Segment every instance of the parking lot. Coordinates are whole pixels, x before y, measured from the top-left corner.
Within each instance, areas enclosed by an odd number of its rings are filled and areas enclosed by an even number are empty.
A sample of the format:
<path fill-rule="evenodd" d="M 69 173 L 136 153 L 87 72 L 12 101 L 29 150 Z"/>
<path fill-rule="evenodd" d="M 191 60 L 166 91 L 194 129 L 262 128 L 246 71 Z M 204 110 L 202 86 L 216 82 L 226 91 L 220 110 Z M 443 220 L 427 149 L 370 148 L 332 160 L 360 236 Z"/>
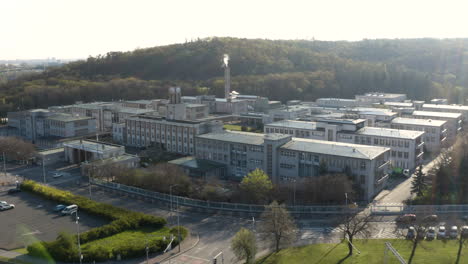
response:
<path fill-rule="evenodd" d="M 77 233 L 77 226 L 75 222 L 75 216 L 62 216 L 57 212 L 52 211 L 57 203 L 43 199 L 38 196 L 24 192 L 13 194 L 8 194 L 4 191 L 0 193 L 0 201 L 5 201 L 16 206 L 15 208 L 7 211 L 0 211 L 0 248 L 9 250 L 22 247 L 36 240 L 50 241 L 55 239 L 60 231 L 66 231 L 72 233 Z M 106 220 L 91 216 L 79 210 L 79 228 L 81 232 L 106 224 Z"/>

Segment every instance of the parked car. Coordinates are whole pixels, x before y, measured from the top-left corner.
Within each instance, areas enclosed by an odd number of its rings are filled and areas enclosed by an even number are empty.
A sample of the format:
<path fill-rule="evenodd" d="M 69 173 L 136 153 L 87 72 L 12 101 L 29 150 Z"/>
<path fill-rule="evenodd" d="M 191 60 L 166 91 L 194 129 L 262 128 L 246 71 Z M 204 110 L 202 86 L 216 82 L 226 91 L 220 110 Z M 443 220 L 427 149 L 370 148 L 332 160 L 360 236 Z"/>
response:
<path fill-rule="evenodd" d="M 410 178 L 411 177 L 411 173 L 410 173 L 409 169 L 404 169 L 402 173 L 405 177 Z"/>
<path fill-rule="evenodd" d="M 449 233 L 450 238 L 457 238 L 458 234 L 458 227 L 456 226 L 452 226 Z"/>
<path fill-rule="evenodd" d="M 461 236 L 464 238 L 468 238 L 468 226 L 463 226 L 461 229 Z"/>
<path fill-rule="evenodd" d="M 440 239 L 444 239 L 446 236 L 446 230 L 445 226 L 440 226 L 438 230 L 437 238 L 438 237 Z"/>
<path fill-rule="evenodd" d="M 423 221 L 427 223 L 434 222 L 438 222 L 438 216 L 434 214 L 435 215 L 429 215 L 425 217 L 424 217 Z"/>
<path fill-rule="evenodd" d="M 408 229 L 406 237 L 408 239 L 414 239 L 415 235 L 415 228 L 412 226 L 411 225 Z"/>
<path fill-rule="evenodd" d="M 53 178 L 58 178 L 64 176 L 64 174 L 60 172 L 54 172 L 52 175 Z"/>
<path fill-rule="evenodd" d="M 429 227 L 427 232 L 426 235 L 426 239 L 431 240 L 435 238 L 436 236 L 436 234 L 435 227 Z"/>
<path fill-rule="evenodd" d="M 7 204 L 9 204 L 5 201 L 0 201 L 0 205 Z"/>
<path fill-rule="evenodd" d="M 13 188 L 8 190 L 8 194 L 12 194 L 17 193 L 22 191 L 18 188 Z"/>
<path fill-rule="evenodd" d="M 54 208 L 55 213 L 56 212 L 60 212 L 68 206 L 60 204 L 58 206 L 57 204 Z"/>
<path fill-rule="evenodd" d="M 0 211 L 3 211 L 15 208 L 15 205 L 13 204 L 1 204 L 0 207 Z"/>
<path fill-rule="evenodd" d="M 63 215 L 70 215 L 74 213 L 78 210 L 78 206 L 76 205 L 70 205 L 66 207 L 61 211 L 62 216 Z"/>
<path fill-rule="evenodd" d="M 415 221 L 416 221 L 416 215 L 414 214 L 406 214 L 401 216 L 396 219 L 397 223 L 411 223 Z"/>

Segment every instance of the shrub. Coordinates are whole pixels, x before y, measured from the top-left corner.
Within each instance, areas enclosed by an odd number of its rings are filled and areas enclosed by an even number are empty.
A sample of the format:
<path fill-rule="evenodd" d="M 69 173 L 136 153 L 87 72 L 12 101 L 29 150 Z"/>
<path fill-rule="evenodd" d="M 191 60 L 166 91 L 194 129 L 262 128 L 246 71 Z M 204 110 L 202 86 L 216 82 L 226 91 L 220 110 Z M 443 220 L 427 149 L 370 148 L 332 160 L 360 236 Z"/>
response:
<path fill-rule="evenodd" d="M 25 191 L 31 192 L 50 200 L 65 204 L 74 204 L 78 205 L 79 209 L 93 215 L 106 218 L 113 221 L 106 225 L 92 229 L 80 234 L 80 241 L 83 245 L 88 242 L 117 234 L 127 230 L 131 230 L 143 227 L 149 227 L 157 229 L 164 227 L 167 223 L 164 218 L 149 215 L 93 201 L 85 197 L 73 194 L 69 192 L 42 185 L 30 180 L 25 180 L 20 187 Z M 46 259 L 52 256 L 55 260 L 64 261 L 74 261 L 78 255 L 75 242 L 77 238 L 66 233 L 60 233 L 56 241 L 35 243 L 27 247 L 28 254 Z M 145 246 L 137 245 L 127 244 L 117 249 L 105 249 L 102 246 L 90 247 L 86 249 L 85 257 L 91 260 L 102 261 L 116 256 L 116 251 L 123 258 L 127 258 L 139 256 L 145 253 Z M 154 252 L 160 251 L 164 243 L 154 245 Z M 187 232 L 185 228 L 183 230 L 185 236 Z"/>

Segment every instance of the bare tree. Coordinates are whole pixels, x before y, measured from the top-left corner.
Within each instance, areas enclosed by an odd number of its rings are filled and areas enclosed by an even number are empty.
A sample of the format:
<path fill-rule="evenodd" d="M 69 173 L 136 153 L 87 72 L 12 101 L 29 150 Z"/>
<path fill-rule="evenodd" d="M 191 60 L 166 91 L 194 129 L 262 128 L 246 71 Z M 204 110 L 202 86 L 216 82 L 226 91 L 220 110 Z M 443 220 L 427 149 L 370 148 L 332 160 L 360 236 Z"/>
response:
<path fill-rule="evenodd" d="M 296 227 L 294 222 L 288 211 L 286 209 L 284 205 L 280 205 L 275 201 L 270 204 L 271 205 L 266 206 L 265 211 L 262 213 L 261 218 L 262 220 L 259 226 L 259 230 L 262 235 L 267 239 L 271 241 L 275 248 L 275 251 L 278 252 L 281 246 L 287 245 L 291 243 L 295 237 L 295 233 Z"/>
<path fill-rule="evenodd" d="M 416 249 L 422 240 L 424 240 L 425 235 L 430 227 L 435 225 L 438 223 L 437 216 L 433 215 L 422 216 L 418 217 L 412 217 L 408 215 L 405 215 L 396 220 L 400 226 L 396 228 L 398 229 L 396 233 L 408 240 L 412 241 L 412 247 L 409 259 L 408 260 L 408 264 L 411 264 L 415 256 Z M 405 233 L 401 232 L 401 225 L 406 226 L 408 231 Z"/>
<path fill-rule="evenodd" d="M 5 153 L 5 154 L 8 159 L 24 161 L 29 159 L 33 157 L 36 151 L 34 145 L 21 139 L 14 137 L 0 137 L 0 150 Z"/>
<path fill-rule="evenodd" d="M 340 223 L 338 227 L 343 233 L 344 237 L 347 238 L 348 249 L 348 253 L 347 258 L 353 254 L 353 239 L 358 235 L 364 238 L 370 237 L 372 231 L 372 227 L 370 223 L 373 217 L 369 214 L 361 213 L 356 214 L 352 212 L 348 212 L 341 218 Z"/>

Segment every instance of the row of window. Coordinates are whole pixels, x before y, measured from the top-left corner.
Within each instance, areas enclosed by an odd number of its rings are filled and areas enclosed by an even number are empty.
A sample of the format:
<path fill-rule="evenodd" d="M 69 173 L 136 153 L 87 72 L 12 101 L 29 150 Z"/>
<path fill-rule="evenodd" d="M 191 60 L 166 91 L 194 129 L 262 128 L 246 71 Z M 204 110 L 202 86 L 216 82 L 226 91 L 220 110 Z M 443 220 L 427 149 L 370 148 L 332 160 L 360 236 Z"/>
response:
<path fill-rule="evenodd" d="M 367 136 L 355 136 L 355 143 L 358 144 L 364 144 L 371 145 L 372 141 L 374 145 L 386 146 L 401 147 L 409 148 L 410 144 L 410 142 L 406 140 L 400 140 L 384 138 L 374 138 L 373 141 L 371 139 L 371 137 Z"/>

